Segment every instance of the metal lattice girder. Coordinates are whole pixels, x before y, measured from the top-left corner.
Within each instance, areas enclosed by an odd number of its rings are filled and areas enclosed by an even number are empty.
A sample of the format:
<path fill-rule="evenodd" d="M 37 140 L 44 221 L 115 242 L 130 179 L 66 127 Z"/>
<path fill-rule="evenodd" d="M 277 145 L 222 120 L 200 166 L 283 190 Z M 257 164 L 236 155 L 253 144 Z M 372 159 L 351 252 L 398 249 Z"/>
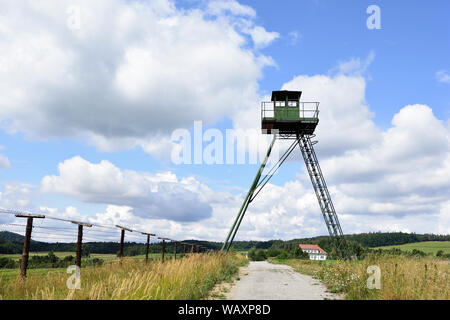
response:
<path fill-rule="evenodd" d="M 234 222 L 232 226 L 222 247 L 222 250 L 228 251 L 235 237 L 244 216 L 249 204 L 251 201 L 254 193 L 257 187 L 261 177 L 263 171 L 271 153 L 274 144 L 277 137 L 274 135 L 273 139 L 268 149 L 264 160 L 261 165 L 251 186 L 246 197 Z"/>
<path fill-rule="evenodd" d="M 306 135 L 298 135 L 297 138 L 299 142 L 300 149 L 312 183 L 327 227 L 338 257 L 343 259 L 348 258 L 348 250 L 344 236 L 326 184 L 317 158 L 313 146 L 311 139 L 315 135 L 304 136 Z"/>
<path fill-rule="evenodd" d="M 275 135 L 267 152 L 266 157 L 261 165 L 232 226 L 221 249 L 228 251 L 232 244 L 241 223 L 249 205 L 259 193 L 290 154 L 297 144 L 299 145 L 309 174 L 328 230 L 337 255 L 341 258 L 345 259 L 349 257 L 347 245 L 328 190 L 313 147 L 314 142 L 310 142 L 314 135 L 304 135 L 298 134 L 295 140 L 275 165 L 262 180 L 261 176 L 271 152 L 272 148 L 277 136 Z"/>

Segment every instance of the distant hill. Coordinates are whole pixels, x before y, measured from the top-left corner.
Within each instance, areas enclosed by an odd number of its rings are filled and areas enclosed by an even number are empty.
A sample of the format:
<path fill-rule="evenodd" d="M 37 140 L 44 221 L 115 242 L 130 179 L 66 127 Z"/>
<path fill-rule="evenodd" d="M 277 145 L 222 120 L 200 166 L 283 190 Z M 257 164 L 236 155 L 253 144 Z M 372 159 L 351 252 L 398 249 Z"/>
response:
<path fill-rule="evenodd" d="M 383 246 L 390 246 L 429 241 L 450 241 L 450 235 L 419 234 L 398 232 L 390 233 L 375 232 L 371 233 L 352 234 L 344 236 L 355 250 L 359 247 L 367 247 L 371 248 Z M 297 247 L 299 243 L 308 243 L 317 244 L 325 250 L 332 250 L 332 244 L 328 236 L 318 236 L 318 237 L 294 239 L 287 241 L 280 240 L 258 241 L 235 241 L 233 244 L 233 249 L 238 250 L 248 250 L 252 248 L 262 249 L 277 248 L 291 249 Z M 24 236 L 3 230 L 0 234 L 0 253 L 21 253 L 23 245 Z M 76 243 L 51 243 L 32 241 L 31 243 L 30 250 L 35 252 L 40 251 L 53 251 L 57 252 L 70 251 L 75 251 Z M 87 242 L 83 244 L 84 249 L 92 253 L 106 253 L 113 254 L 118 252 L 120 245 L 116 242 Z M 182 240 L 185 242 L 200 244 L 211 249 L 217 250 L 221 248 L 222 242 L 215 242 L 192 240 Z M 143 252 L 145 246 L 141 243 L 131 242 L 127 242 L 124 246 L 126 251 L 137 253 Z M 150 247 L 150 252 L 160 252 L 161 248 L 160 244 L 152 244 Z M 167 250 L 173 247 L 171 243 L 166 243 Z"/>
<path fill-rule="evenodd" d="M 24 236 L 12 232 L 4 231 L 0 231 L 0 239 L 1 239 L 13 242 L 23 242 L 24 240 Z"/>
<path fill-rule="evenodd" d="M 345 235 L 345 238 L 350 241 L 356 242 L 362 245 L 362 246 L 371 248 L 375 247 L 397 245 L 428 241 L 450 241 L 450 235 L 421 234 L 397 232 L 388 233 L 378 232 L 373 232 L 367 233 Z M 318 237 L 306 238 L 301 238 L 282 242 L 280 239 L 280 243 L 308 243 L 317 244 L 330 238 L 327 236 L 316 236 Z"/>
<path fill-rule="evenodd" d="M 19 244 L 3 238 L 3 236 L 11 236 L 8 234 L 11 234 L 16 235 L 15 233 L 5 232 L 0 232 L 0 253 L 7 254 L 13 254 L 22 252 L 20 251 L 22 246 Z M 17 236 L 21 236 L 19 235 L 17 235 Z"/>

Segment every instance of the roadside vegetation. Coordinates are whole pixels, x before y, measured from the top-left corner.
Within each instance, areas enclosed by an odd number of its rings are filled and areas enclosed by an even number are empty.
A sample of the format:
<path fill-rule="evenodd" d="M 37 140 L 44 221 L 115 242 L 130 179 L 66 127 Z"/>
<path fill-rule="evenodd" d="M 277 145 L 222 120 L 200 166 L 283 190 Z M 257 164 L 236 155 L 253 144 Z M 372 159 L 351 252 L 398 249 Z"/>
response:
<path fill-rule="evenodd" d="M 331 292 L 343 294 L 345 299 L 356 300 L 433 300 L 450 300 L 450 265 L 448 261 L 429 256 L 401 254 L 371 253 L 361 260 L 349 261 L 338 261 L 334 260 L 318 261 L 291 259 L 271 259 L 271 262 L 290 265 L 298 272 L 310 275 L 323 282 Z M 372 274 L 367 272 L 368 266 L 378 266 L 381 272 L 380 289 L 368 289 L 367 281 Z"/>
<path fill-rule="evenodd" d="M 100 266 L 92 266 L 81 269 L 81 290 L 69 290 L 66 285 L 69 275 L 62 272 L 32 273 L 23 282 L 20 277 L 8 278 L 0 278 L 0 299 L 36 299 L 40 300 L 65 299 L 100 300 L 121 299 L 167 300 L 178 299 L 183 300 L 200 299 L 206 296 L 216 283 L 229 280 L 238 271 L 239 267 L 247 264 L 247 259 L 242 255 L 232 253 L 228 254 L 211 253 L 190 255 L 176 260 L 168 260 L 163 263 L 159 261 L 152 261 L 146 265 L 144 261 L 126 258 L 120 263 L 116 261 Z"/>
<path fill-rule="evenodd" d="M 258 249 L 252 248 L 248 253 L 248 258 L 253 261 L 263 261 L 269 258 L 288 259 L 298 259 L 309 260 L 309 255 L 305 252 L 303 252 L 299 247 L 293 250 L 289 250 L 277 249 L 271 248 L 266 250 L 262 249 Z"/>

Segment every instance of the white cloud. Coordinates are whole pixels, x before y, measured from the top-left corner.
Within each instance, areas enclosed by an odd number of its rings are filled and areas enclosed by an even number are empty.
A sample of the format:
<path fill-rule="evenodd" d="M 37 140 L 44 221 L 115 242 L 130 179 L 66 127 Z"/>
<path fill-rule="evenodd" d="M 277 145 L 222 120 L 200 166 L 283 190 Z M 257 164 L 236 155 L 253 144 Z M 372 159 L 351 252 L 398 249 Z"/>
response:
<path fill-rule="evenodd" d="M 337 72 L 338 74 L 347 75 L 352 75 L 359 76 L 363 75 L 374 60 L 375 58 L 375 52 L 371 51 L 365 60 L 361 61 L 361 59 L 359 58 L 353 58 L 347 61 L 341 62 L 339 63 L 337 67 L 332 69 L 331 71 L 333 72 Z"/>
<path fill-rule="evenodd" d="M 278 32 L 267 32 L 265 28 L 260 26 L 257 26 L 250 29 L 245 30 L 246 33 L 250 34 L 254 43 L 256 48 L 262 48 L 267 46 L 280 36 Z"/>
<path fill-rule="evenodd" d="M 167 135 L 175 128 L 192 126 L 194 120 L 202 120 L 206 124 L 211 124 L 257 101 L 257 90 L 262 68 L 267 65 L 273 65 L 273 60 L 248 48 L 246 36 L 241 30 L 244 25 L 260 31 L 256 41 L 267 44 L 274 33 L 266 32 L 254 25 L 255 10 L 234 1 L 214 1 L 208 8 L 191 10 L 177 9 L 172 1 L 164 0 L 144 2 L 110 0 L 77 2 L 81 13 L 79 31 L 67 28 L 68 16 L 67 10 L 73 3 L 69 1 L 47 1 L 38 2 L 15 2 L 1 1 L 2 14 L 0 22 L 0 118 L 4 129 L 10 132 L 23 132 L 33 138 L 67 137 L 84 140 L 102 150 L 108 151 L 146 145 L 155 141 L 155 136 Z"/>
<path fill-rule="evenodd" d="M 320 154 L 335 155 L 353 149 L 362 147 L 372 142 L 380 137 L 379 130 L 372 120 L 374 115 L 370 110 L 365 100 L 365 93 L 366 83 L 364 78 L 359 76 L 351 76 L 339 75 L 330 77 L 322 75 L 317 75 L 313 76 L 299 76 L 282 86 L 282 90 L 303 90 L 302 101 L 316 101 L 320 102 L 319 108 L 320 112 L 319 117 L 320 121 L 317 130 L 317 136 L 319 137 L 322 153 Z"/>
<path fill-rule="evenodd" d="M 163 172 L 154 174 L 137 172 L 130 170 L 122 170 L 105 160 L 97 164 L 93 164 L 80 157 L 74 157 L 59 164 L 58 169 L 59 175 L 50 175 L 43 178 L 41 183 L 42 193 L 57 193 L 67 195 L 84 202 L 106 204 L 131 207 L 136 215 L 151 218 L 158 218 L 179 221 L 195 221 L 207 218 L 211 215 L 212 192 L 204 185 L 193 178 L 178 179 L 172 172 Z"/>
<path fill-rule="evenodd" d="M 289 43 L 290 45 L 294 45 L 302 38 L 302 34 L 297 30 L 292 30 L 294 31 L 289 32 L 288 37 L 289 35 Z"/>
<path fill-rule="evenodd" d="M 0 191 L 0 207 L 7 209 L 25 209 L 33 207 L 33 199 L 35 195 L 34 187 L 31 184 L 15 182 L 11 182 L 5 184 L 2 191 Z"/>
<path fill-rule="evenodd" d="M 254 9 L 248 6 L 241 4 L 234 0 L 213 0 L 208 3 L 208 12 L 215 15 L 221 15 L 228 12 L 234 15 L 247 16 L 252 18 L 256 18 L 256 13 Z"/>
<path fill-rule="evenodd" d="M 450 76 L 447 72 L 446 70 L 439 70 L 441 71 L 437 71 L 435 75 L 438 82 L 449 83 L 450 83 Z"/>
<path fill-rule="evenodd" d="M 320 121 L 317 130 L 318 143 L 315 147 L 339 217 L 345 233 L 376 231 L 398 231 L 450 233 L 450 214 L 447 197 L 450 193 L 450 127 L 443 121 L 436 118 L 428 105 L 409 105 L 402 108 L 393 116 L 391 128 L 383 130 L 376 126 L 372 119 L 374 115 L 365 99 L 366 79 L 361 75 L 373 58 L 369 56 L 364 64 L 358 59 L 352 59 L 355 63 L 344 72 L 333 72 L 329 75 L 298 76 L 283 85 L 282 89 L 303 91 L 302 101 L 320 101 Z M 241 239 L 267 239 L 279 237 L 286 239 L 327 233 L 308 175 L 304 170 L 296 179 L 272 190 L 272 195 L 266 190 L 252 204 L 242 226 Z M 259 119 L 259 105 L 253 109 L 245 112 L 234 120 L 237 127 L 246 127 L 255 125 L 254 119 Z M 291 159 L 302 163 L 303 159 L 297 155 Z"/>
<path fill-rule="evenodd" d="M 0 154 L 0 168 L 7 169 L 11 168 L 11 166 L 9 160 L 6 156 Z"/>

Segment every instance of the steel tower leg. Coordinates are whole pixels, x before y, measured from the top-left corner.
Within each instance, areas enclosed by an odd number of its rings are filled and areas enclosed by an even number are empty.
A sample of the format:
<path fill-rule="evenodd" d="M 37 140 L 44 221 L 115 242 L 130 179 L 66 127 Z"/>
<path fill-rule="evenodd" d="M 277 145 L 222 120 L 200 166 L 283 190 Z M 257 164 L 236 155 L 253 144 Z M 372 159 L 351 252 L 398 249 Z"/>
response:
<path fill-rule="evenodd" d="M 226 250 L 228 252 L 241 223 L 247 209 L 252 199 L 254 192 L 258 186 L 258 183 L 269 158 L 271 152 L 276 139 L 276 135 L 274 135 L 273 139 L 267 151 L 265 158 L 260 167 L 250 188 L 247 195 L 233 224 L 222 247 L 222 250 Z"/>
<path fill-rule="evenodd" d="M 328 230 L 337 254 L 339 258 L 345 259 L 349 258 L 347 245 L 336 213 L 318 161 L 311 140 L 312 136 L 298 135 L 297 139 L 299 142 L 300 149 L 314 189 Z"/>

